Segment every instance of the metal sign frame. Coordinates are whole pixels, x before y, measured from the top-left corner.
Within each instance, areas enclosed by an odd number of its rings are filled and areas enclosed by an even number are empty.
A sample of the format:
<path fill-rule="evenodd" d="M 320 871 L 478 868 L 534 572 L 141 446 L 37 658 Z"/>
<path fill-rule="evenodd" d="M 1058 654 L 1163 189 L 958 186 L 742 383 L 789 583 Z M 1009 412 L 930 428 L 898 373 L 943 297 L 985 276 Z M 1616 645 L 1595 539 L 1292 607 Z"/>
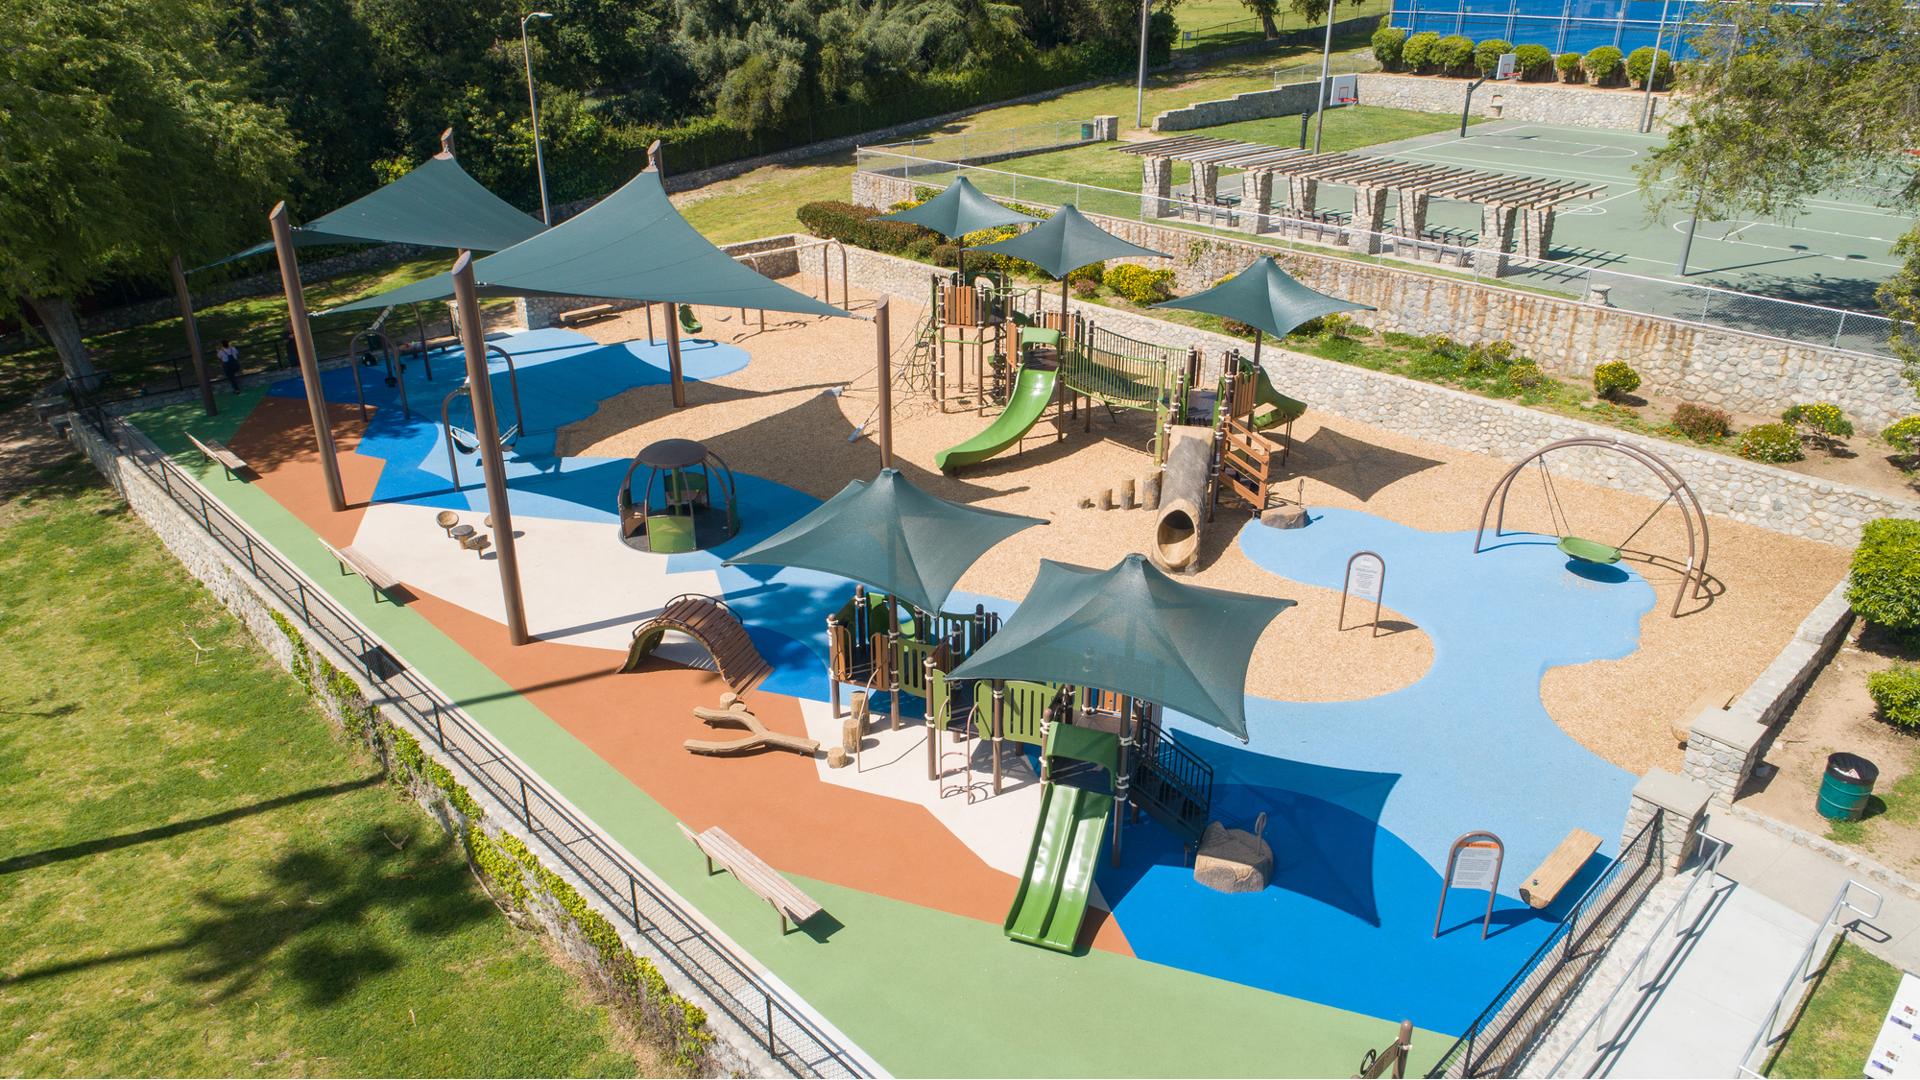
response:
<path fill-rule="evenodd" d="M 1473 831 L 1462 835 L 1454 841 L 1450 848 L 1440 897 L 1434 922 L 1433 937 L 1440 937 L 1440 928 L 1448 896 L 1453 887 L 1458 859 L 1464 850 L 1492 848 L 1493 862 L 1490 878 L 1484 885 L 1478 880 L 1462 884 L 1462 888 L 1486 888 L 1488 895 L 1482 923 L 1482 941 L 1487 938 L 1504 858 L 1504 844 L 1497 835 L 1489 831 Z"/>
<path fill-rule="evenodd" d="M 1351 556 L 1347 563 L 1344 575 L 1341 602 L 1336 629 L 1343 631 L 1348 628 L 1345 623 L 1348 596 L 1352 590 L 1355 564 L 1364 557 L 1373 559 L 1379 570 L 1379 574 L 1373 590 L 1375 609 L 1371 620 L 1372 636 L 1378 636 L 1386 569 L 1384 558 L 1376 552 L 1369 550 L 1362 550 Z"/>

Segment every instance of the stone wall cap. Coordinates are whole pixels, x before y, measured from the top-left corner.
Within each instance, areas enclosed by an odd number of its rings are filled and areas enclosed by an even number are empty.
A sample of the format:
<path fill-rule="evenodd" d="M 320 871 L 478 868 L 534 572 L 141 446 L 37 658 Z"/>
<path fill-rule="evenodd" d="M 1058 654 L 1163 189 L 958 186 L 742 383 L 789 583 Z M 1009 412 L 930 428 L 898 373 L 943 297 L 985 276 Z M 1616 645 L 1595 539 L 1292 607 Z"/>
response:
<path fill-rule="evenodd" d="M 1692 720 L 1690 732 L 1715 742 L 1740 750 L 1747 750 L 1757 743 L 1766 729 L 1755 717 L 1751 710 L 1738 707 L 1743 703 L 1736 702 L 1735 708 L 1727 710 L 1708 710 Z"/>
<path fill-rule="evenodd" d="M 1703 812 L 1713 792 L 1705 785 L 1658 768 L 1649 771 L 1634 785 L 1633 798 L 1648 802 L 1665 810 L 1691 820 Z"/>

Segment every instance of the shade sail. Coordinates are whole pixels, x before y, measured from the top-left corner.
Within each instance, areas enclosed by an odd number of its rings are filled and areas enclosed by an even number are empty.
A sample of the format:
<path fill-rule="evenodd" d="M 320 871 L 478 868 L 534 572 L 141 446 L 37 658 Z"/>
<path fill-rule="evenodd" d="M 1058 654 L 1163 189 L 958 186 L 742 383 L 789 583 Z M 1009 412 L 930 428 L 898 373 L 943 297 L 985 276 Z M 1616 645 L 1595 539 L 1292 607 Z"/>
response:
<path fill-rule="evenodd" d="M 1146 257 L 1165 258 L 1165 254 L 1135 245 L 1102 229 L 1069 204 L 1035 228 L 1017 236 L 969 249 L 1015 257 L 1037 265 L 1055 278 L 1062 278 L 1075 269 L 1109 259 Z"/>
<path fill-rule="evenodd" d="M 1134 553 L 1104 572 L 1044 559 L 1028 596 L 995 636 L 950 674 L 953 679 L 1027 680 L 1089 686 L 1155 702 L 1247 740 L 1243 690 L 1253 647 L 1269 622 L 1294 602 L 1190 586 L 1175 581 Z"/>
<path fill-rule="evenodd" d="M 981 555 L 1011 535 L 1045 521 L 1035 518 L 950 503 L 921 491 L 895 469 L 882 469 L 872 482 L 852 481 L 834 497 L 773 536 L 728 560 L 729 564 L 757 564 L 804 568 L 837 574 L 894 596 L 926 612 L 939 612 L 962 575 Z"/>
<path fill-rule="evenodd" d="M 493 194 L 471 177 L 449 153 L 442 152 L 396 180 L 352 202 L 293 230 L 295 245 L 379 242 L 490 252 L 507 249 L 543 231 L 543 224 Z M 274 249 L 269 240 L 205 266 L 212 266 Z"/>
<path fill-rule="evenodd" d="M 1161 308 L 1177 308 L 1210 313 L 1247 324 L 1267 334 L 1282 336 L 1309 320 L 1332 313 L 1374 309 L 1369 306 L 1332 297 L 1305 286 L 1279 267 L 1272 256 L 1262 256 L 1246 269 L 1224 282 L 1204 291 L 1152 305 Z"/>
<path fill-rule="evenodd" d="M 982 193 L 963 176 L 954 180 L 941 194 L 916 207 L 880 216 L 876 220 L 904 222 L 923 226 L 951 239 L 957 239 L 971 232 L 1013 224 L 1036 222 L 1041 219 L 1005 207 Z"/>
<path fill-rule="evenodd" d="M 472 268 L 479 295 L 548 295 L 696 304 L 847 317 L 847 312 L 777 283 L 721 251 L 684 220 L 668 199 L 657 172 L 648 169 L 582 213 L 515 246 L 474 261 Z M 332 309 L 346 311 L 444 299 L 452 295 L 451 276 L 444 274 Z"/>

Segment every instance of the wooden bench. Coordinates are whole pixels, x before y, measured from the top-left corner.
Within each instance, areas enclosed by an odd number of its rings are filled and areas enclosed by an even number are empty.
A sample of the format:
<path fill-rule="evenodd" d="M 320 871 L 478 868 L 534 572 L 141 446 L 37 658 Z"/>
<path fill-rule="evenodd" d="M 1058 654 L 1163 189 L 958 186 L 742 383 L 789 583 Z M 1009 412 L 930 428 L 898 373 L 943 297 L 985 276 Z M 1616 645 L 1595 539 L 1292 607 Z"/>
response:
<path fill-rule="evenodd" d="M 721 869 L 729 871 L 750 890 L 768 902 L 780 916 L 784 935 L 824 911 L 822 907 L 719 827 L 715 826 L 697 834 L 676 821 L 677 828 L 705 855 L 709 876 Z"/>
<path fill-rule="evenodd" d="M 401 585 L 400 580 L 353 547 L 337 548 L 321 540 L 322 546 L 336 559 L 344 573 L 355 573 L 368 582 L 374 593 L 376 601 L 383 592 L 391 601 L 393 592 Z"/>
<path fill-rule="evenodd" d="M 1580 870 L 1599 847 L 1600 837 L 1584 830 L 1574 829 L 1547 857 L 1519 889 L 1519 894 L 1532 908 L 1541 909 L 1550 905 L 1566 885 Z"/>
<path fill-rule="evenodd" d="M 221 466 L 229 479 L 237 479 L 238 472 L 251 469 L 246 462 L 222 443 L 211 438 L 203 440 L 188 433 L 187 438 L 198 451 L 209 460 Z"/>
<path fill-rule="evenodd" d="M 598 304 L 564 312 L 558 315 L 556 321 L 563 326 L 572 327 L 614 316 L 618 312 L 614 304 Z"/>

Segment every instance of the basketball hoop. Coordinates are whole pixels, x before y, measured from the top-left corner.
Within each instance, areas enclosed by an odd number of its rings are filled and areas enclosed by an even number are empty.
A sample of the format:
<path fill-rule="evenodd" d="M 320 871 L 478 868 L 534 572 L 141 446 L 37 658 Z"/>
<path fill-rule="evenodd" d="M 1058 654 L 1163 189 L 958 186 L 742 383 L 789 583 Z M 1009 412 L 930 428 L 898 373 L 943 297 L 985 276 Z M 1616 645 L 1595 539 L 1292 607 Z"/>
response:
<path fill-rule="evenodd" d="M 1509 80 L 1516 79 L 1519 75 L 1517 53 L 1509 52 L 1499 56 L 1494 76 L 1495 80 Z"/>

